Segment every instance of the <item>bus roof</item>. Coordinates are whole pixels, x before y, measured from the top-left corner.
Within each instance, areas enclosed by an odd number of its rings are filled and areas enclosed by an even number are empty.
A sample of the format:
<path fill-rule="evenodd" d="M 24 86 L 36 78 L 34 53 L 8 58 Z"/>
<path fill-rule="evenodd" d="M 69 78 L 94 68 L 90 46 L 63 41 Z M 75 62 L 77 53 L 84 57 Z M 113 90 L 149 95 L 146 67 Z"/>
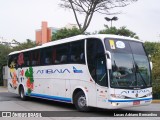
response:
<path fill-rule="evenodd" d="M 72 37 L 67 38 L 54 41 L 49 42 L 41 45 L 42 46 L 38 46 L 31 48 L 18 51 L 11 52 L 9 55 L 16 54 L 21 52 L 25 52 L 38 49 L 47 47 L 56 45 L 70 42 L 84 39 L 89 38 L 100 38 L 98 39 L 110 38 L 115 39 L 113 38 L 117 39 L 115 38 L 129 40 L 133 41 L 142 42 L 143 42 L 143 41 L 136 39 L 128 37 L 116 35 L 106 34 L 98 34 L 94 35 L 79 35 Z"/>

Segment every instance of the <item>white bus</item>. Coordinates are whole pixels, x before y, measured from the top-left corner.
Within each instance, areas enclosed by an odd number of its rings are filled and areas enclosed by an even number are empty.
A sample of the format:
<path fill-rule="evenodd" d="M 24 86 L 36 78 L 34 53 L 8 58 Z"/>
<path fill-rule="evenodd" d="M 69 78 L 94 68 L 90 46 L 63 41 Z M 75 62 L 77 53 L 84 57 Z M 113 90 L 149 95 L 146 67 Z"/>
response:
<path fill-rule="evenodd" d="M 24 50 L 18 51 L 13 52 L 9 54 L 8 67 L 9 67 L 8 78 L 8 87 L 9 91 L 20 95 L 21 99 L 25 100 L 27 96 L 28 97 L 33 97 L 46 99 L 70 103 L 74 104 L 79 111 L 87 111 L 91 107 L 103 108 L 110 109 L 115 109 L 124 107 L 128 107 L 145 105 L 149 105 L 152 100 L 151 70 L 151 66 L 147 55 L 144 49 L 143 42 L 139 40 L 127 37 L 120 36 L 114 35 L 79 35 L 74 37 L 64 39 L 51 42 L 32 48 Z"/>

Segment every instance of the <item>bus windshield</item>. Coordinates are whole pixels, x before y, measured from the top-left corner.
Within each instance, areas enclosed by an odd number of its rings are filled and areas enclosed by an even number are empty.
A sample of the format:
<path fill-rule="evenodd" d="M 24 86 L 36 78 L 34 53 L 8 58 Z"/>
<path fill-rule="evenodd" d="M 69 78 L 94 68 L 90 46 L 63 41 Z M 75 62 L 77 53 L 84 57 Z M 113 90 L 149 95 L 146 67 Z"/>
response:
<path fill-rule="evenodd" d="M 113 88 L 133 88 L 137 89 L 140 88 L 144 88 L 151 87 L 151 76 L 149 62 L 148 58 L 146 54 L 142 43 L 137 41 L 126 40 L 118 39 L 110 39 L 106 38 L 105 41 L 106 49 L 111 52 L 112 69 L 110 73 L 110 86 Z"/>

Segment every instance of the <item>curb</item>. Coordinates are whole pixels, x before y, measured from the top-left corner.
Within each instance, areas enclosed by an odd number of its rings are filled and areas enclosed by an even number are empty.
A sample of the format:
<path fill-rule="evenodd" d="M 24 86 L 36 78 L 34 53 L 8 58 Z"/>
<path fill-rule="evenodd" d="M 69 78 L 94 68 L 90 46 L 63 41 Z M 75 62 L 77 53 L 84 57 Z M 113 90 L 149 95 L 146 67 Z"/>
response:
<path fill-rule="evenodd" d="M 8 90 L 6 86 L 0 86 L 0 92 L 8 92 Z"/>
<path fill-rule="evenodd" d="M 158 100 L 152 100 L 152 103 L 160 103 L 160 99 L 156 99 Z"/>
<path fill-rule="evenodd" d="M 7 86 L 0 86 L 0 88 L 6 88 L 7 90 Z"/>

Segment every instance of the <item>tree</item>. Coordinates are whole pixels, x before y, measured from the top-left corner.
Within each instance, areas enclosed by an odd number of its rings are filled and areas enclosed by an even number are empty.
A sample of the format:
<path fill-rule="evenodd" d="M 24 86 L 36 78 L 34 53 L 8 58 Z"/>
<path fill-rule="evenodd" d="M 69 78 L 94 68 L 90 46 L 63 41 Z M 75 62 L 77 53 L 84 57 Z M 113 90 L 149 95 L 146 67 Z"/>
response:
<path fill-rule="evenodd" d="M 118 29 L 115 27 L 110 27 L 110 29 L 107 25 L 106 27 L 107 28 L 98 32 L 101 34 L 112 34 L 125 36 L 134 38 L 138 39 L 140 38 L 136 35 L 137 34 L 133 32 L 125 27 L 126 26 L 121 27 Z"/>
<path fill-rule="evenodd" d="M 110 10 L 114 8 L 120 7 L 124 7 L 128 5 L 133 2 L 138 1 L 136 0 L 61 0 L 60 6 L 64 8 L 65 8 L 73 10 L 74 16 L 75 18 L 80 31 L 81 31 L 82 34 L 88 27 L 95 12 L 99 12 L 97 13 L 108 15 L 116 14 L 119 12 L 114 13 L 113 14 Z M 83 24 L 80 24 L 80 22 L 78 18 L 78 13 L 86 15 L 85 16 L 85 18 Z"/>
<path fill-rule="evenodd" d="M 158 47 L 158 51 L 154 53 L 156 54 L 152 55 L 153 68 L 152 73 L 152 77 L 153 83 L 152 81 L 153 85 L 152 83 L 153 87 L 153 92 L 154 94 L 158 94 L 159 92 L 159 100 L 160 98 L 160 47 Z"/>
<path fill-rule="evenodd" d="M 7 56 L 11 51 L 10 47 L 8 45 L 4 45 L 0 44 L 0 85 L 3 85 L 3 71 L 2 73 L 3 68 L 2 70 L 3 65 L 6 65 L 7 63 Z"/>
<path fill-rule="evenodd" d="M 11 48 L 12 47 L 8 44 L 4 45 L 0 44 L 0 78 L 1 78 L 0 81 L 0 85 L 2 85 L 3 81 L 2 80 L 2 76 L 1 76 L 2 74 L 2 66 L 7 64 L 7 61 L 8 57 L 7 57 L 10 52 L 16 51 L 29 48 L 37 46 L 36 45 L 36 43 L 31 41 L 32 40 L 27 39 L 27 42 L 26 42 L 19 44 L 18 45 L 18 46 Z"/>
<path fill-rule="evenodd" d="M 153 93 L 154 97 L 157 97 L 159 92 L 159 100 L 160 98 L 160 66 L 159 68 L 160 64 L 160 43 L 152 42 L 145 42 L 144 45 L 147 53 L 151 55 L 151 60 L 153 63 L 152 75 L 152 79 Z"/>
<path fill-rule="evenodd" d="M 11 48 L 10 46 L 6 45 L 1 45 L 0 43 L 0 65 L 6 65 L 7 63 L 7 57 L 10 52 L 21 50 L 33 47 L 37 46 L 36 45 L 36 43 L 31 41 L 32 40 L 27 39 L 27 42 L 22 43 L 15 47 Z"/>
<path fill-rule="evenodd" d="M 52 41 L 61 39 L 65 38 L 70 37 L 81 34 L 81 31 L 79 29 L 75 28 L 69 29 L 64 28 L 59 30 L 55 33 L 53 33 L 52 37 Z"/>
<path fill-rule="evenodd" d="M 6 45 L 1 45 L 0 43 L 0 68 L 2 65 L 6 65 L 7 63 L 7 57 L 10 52 L 11 52 L 11 48 L 10 47 Z"/>
<path fill-rule="evenodd" d="M 16 51 L 26 49 L 31 48 L 36 46 L 36 42 L 31 41 L 33 40 L 27 39 L 26 42 L 22 43 L 21 42 L 18 46 L 14 47 L 13 47 L 12 51 Z"/>
<path fill-rule="evenodd" d="M 160 44 L 155 42 L 146 42 L 145 41 L 144 46 L 146 50 L 148 55 L 149 55 L 149 54 L 153 56 L 155 54 L 158 52 L 158 48 L 160 47 L 158 47 Z"/>

